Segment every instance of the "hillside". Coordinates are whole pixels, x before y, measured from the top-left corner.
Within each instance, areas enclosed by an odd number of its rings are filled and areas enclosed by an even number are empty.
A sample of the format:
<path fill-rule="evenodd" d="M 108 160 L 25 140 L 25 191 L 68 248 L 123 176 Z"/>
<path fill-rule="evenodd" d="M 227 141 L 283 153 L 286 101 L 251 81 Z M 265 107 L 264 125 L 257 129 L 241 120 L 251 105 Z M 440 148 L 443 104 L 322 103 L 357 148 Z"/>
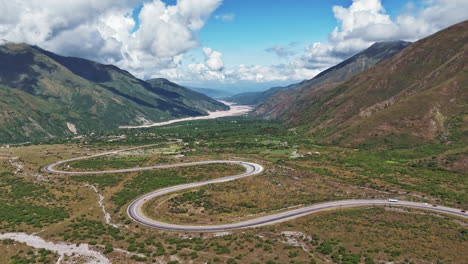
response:
<path fill-rule="evenodd" d="M 171 96 L 178 102 L 195 109 L 204 109 L 208 111 L 215 111 L 221 109 L 226 110 L 230 109 L 222 103 L 211 98 L 199 92 L 197 92 L 162 78 L 161 78 L 147 80 L 146 82 L 150 84 L 153 89 L 160 89 L 160 94 L 165 94 L 170 97 Z"/>
<path fill-rule="evenodd" d="M 289 85 L 284 87 L 274 87 L 269 89 L 265 91 L 257 92 L 247 92 L 234 95 L 224 98 L 226 101 L 231 102 L 242 105 L 258 105 L 264 102 L 269 99 L 269 98 L 282 91 L 296 88 L 306 82 L 307 81 L 305 81 L 298 83 Z"/>
<path fill-rule="evenodd" d="M 311 80 L 298 83 L 283 87 L 274 87 L 262 92 L 250 92 L 237 94 L 224 99 L 227 101 L 245 105 L 260 105 L 266 103 L 259 108 L 258 112 L 263 114 L 265 112 L 279 111 L 278 107 L 282 107 L 287 108 L 283 102 L 287 101 L 284 97 L 291 99 L 294 97 L 300 97 L 303 91 L 312 87 L 325 83 L 334 83 L 343 81 L 394 55 L 410 44 L 409 42 L 401 41 L 392 41 L 388 42 L 382 42 L 376 43 L 367 49 L 357 54 L 337 65 L 322 72 Z"/>
<path fill-rule="evenodd" d="M 111 65 L 105 65 L 79 58 L 60 56 L 34 46 L 10 43 L 0 46 L 0 139 L 5 142 L 12 141 L 26 141 L 32 138 L 52 137 L 85 133 L 97 130 L 115 128 L 122 125 L 135 125 L 152 122 L 157 122 L 181 117 L 205 115 L 208 111 L 229 109 L 225 105 L 191 90 L 170 88 L 176 84 L 166 85 L 161 82 L 149 83 L 136 78 L 127 72 Z"/>
<path fill-rule="evenodd" d="M 468 131 L 468 21 L 464 21 L 414 43 L 393 57 L 369 69 L 341 84 L 327 84 L 304 90 L 300 98 L 295 98 L 286 111 L 266 112 L 265 108 L 257 109 L 257 114 L 280 120 L 291 127 L 304 127 L 324 143 L 360 146 L 404 146 L 435 142 L 443 143 L 460 142 L 466 143 Z"/>
<path fill-rule="evenodd" d="M 377 42 L 365 50 L 322 72 L 309 81 L 302 82 L 298 86 L 291 89 L 283 89 L 272 95 L 254 110 L 254 115 L 267 117 L 273 119 L 280 119 L 295 104 L 296 100 L 301 100 L 304 94 L 320 85 L 327 84 L 338 83 L 344 81 L 376 64 L 393 56 L 409 45 L 410 42 L 400 41 Z"/>

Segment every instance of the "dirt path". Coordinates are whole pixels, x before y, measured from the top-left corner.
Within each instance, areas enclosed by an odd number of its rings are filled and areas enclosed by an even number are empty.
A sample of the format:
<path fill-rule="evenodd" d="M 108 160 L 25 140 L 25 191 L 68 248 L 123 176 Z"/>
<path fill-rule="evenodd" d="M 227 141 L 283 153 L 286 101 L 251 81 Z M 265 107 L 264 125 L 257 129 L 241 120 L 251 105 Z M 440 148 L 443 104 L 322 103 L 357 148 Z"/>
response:
<path fill-rule="evenodd" d="M 70 256 L 68 257 L 76 256 L 85 258 L 87 264 L 111 264 L 110 260 L 101 253 L 97 251 L 90 249 L 88 244 L 81 243 L 78 247 L 76 244 L 56 243 L 46 241 L 42 238 L 38 236 L 21 233 L 5 233 L 0 235 L 0 240 L 11 239 L 17 242 L 23 243 L 29 246 L 39 249 L 43 248 L 47 250 L 51 250 L 59 255 L 59 260 L 58 258 L 57 264 L 61 263 L 65 256 Z"/>
<path fill-rule="evenodd" d="M 104 215 L 104 217 L 106 224 L 108 224 L 114 227 L 118 228 L 119 226 L 111 222 L 111 216 L 107 211 L 104 204 L 104 197 L 103 195 L 99 193 L 98 188 L 93 185 L 85 184 L 85 186 L 90 188 L 95 192 L 98 197 L 98 204 L 101 208 Z"/>

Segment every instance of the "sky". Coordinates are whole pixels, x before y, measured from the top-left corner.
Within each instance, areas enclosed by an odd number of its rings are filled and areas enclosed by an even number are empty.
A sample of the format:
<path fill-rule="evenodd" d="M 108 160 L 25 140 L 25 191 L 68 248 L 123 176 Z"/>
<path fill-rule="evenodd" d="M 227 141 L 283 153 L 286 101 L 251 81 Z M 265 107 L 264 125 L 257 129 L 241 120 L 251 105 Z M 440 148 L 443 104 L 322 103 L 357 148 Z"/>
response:
<path fill-rule="evenodd" d="M 313 78 L 318 73 L 365 49 L 376 42 L 394 40 L 416 41 L 451 25 L 468 19 L 468 0 L 118 0 L 68 0 L 0 0 L 0 37 L 2 41 L 23 42 L 41 47 L 61 55 L 81 57 L 107 64 L 113 64 L 142 79 L 165 78 L 186 86 L 229 90 L 233 93 L 266 89 L 270 87 L 286 85 Z"/>

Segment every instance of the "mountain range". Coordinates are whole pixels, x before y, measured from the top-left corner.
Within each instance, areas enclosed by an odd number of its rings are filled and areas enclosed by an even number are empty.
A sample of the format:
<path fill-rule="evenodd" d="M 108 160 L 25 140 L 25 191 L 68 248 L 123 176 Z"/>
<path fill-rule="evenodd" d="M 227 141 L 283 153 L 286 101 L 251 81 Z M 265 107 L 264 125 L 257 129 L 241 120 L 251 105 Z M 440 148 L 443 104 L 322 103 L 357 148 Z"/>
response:
<path fill-rule="evenodd" d="M 270 98 L 274 95 L 282 91 L 286 90 L 293 89 L 301 85 L 307 81 L 302 81 L 304 82 L 297 83 L 282 87 L 283 86 L 273 87 L 265 91 L 255 92 L 248 92 L 236 94 L 222 99 L 224 100 L 238 104 L 243 105 L 249 105 L 253 106 L 258 105 L 264 102 Z"/>
<path fill-rule="evenodd" d="M 394 55 L 410 44 L 410 42 L 400 41 L 377 42 L 367 49 L 336 65 L 322 72 L 312 79 L 293 84 L 283 87 L 274 87 L 262 92 L 255 92 L 241 93 L 223 99 L 227 101 L 245 105 L 259 105 L 267 101 L 275 95 L 281 92 L 295 89 L 299 87 L 313 86 L 323 83 L 341 82 Z M 268 106 L 277 105 L 279 102 L 271 101 L 267 103 Z M 290 95 L 300 96 L 300 92 L 294 92 Z M 284 99 L 281 97 L 275 97 L 281 100 Z M 286 91 L 283 96 L 289 93 Z"/>
<path fill-rule="evenodd" d="M 136 125 L 163 121 L 181 117 L 205 115 L 208 111 L 227 110 L 229 107 L 207 96 L 163 79 L 156 79 L 144 81 L 113 65 L 106 65 L 76 57 L 64 57 L 34 46 L 23 44 L 7 43 L 0 46 L 0 140 L 5 141 L 21 141 L 36 138 L 62 136 L 85 133 L 98 130 L 115 128 L 124 125 Z"/>
<path fill-rule="evenodd" d="M 221 89 L 207 88 L 203 88 L 197 87 L 185 86 L 189 89 L 206 95 L 212 98 L 221 99 L 231 96 L 233 93 L 230 91 L 225 90 Z"/>
<path fill-rule="evenodd" d="M 337 68 L 332 68 L 294 89 L 279 93 L 254 110 L 253 115 L 278 120 L 290 127 L 300 127 L 323 143 L 371 147 L 376 145 L 403 146 L 433 142 L 446 143 L 468 141 L 468 111 L 467 107 L 468 97 L 468 21 L 464 21 L 411 44 L 393 56 L 350 78 L 341 78 L 329 77 Z"/>

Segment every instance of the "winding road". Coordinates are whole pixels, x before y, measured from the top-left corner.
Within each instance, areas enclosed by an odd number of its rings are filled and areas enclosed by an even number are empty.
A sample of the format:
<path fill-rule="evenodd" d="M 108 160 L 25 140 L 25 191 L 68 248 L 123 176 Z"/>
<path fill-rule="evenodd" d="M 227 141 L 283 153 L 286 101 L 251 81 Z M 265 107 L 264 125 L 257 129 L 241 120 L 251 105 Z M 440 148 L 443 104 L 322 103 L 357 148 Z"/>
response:
<path fill-rule="evenodd" d="M 205 185 L 230 181 L 258 174 L 262 172 L 264 168 L 258 164 L 250 162 L 225 160 L 216 160 L 153 166 L 124 169 L 100 171 L 85 171 L 81 172 L 73 171 L 64 171 L 55 169 L 56 166 L 67 162 L 120 153 L 121 152 L 158 145 L 154 144 L 106 152 L 98 154 L 63 160 L 48 165 L 43 169 L 50 173 L 66 174 L 71 175 L 98 174 L 130 172 L 178 167 L 219 163 L 243 165 L 247 171 L 242 174 L 199 182 L 173 186 L 153 191 L 143 195 L 131 202 L 127 209 L 127 213 L 134 221 L 146 226 L 159 229 L 172 231 L 195 232 L 213 232 L 249 228 L 263 226 L 291 220 L 300 217 L 313 213 L 328 210 L 344 208 L 367 206 L 391 206 L 415 208 L 428 210 L 460 217 L 468 218 L 468 215 L 459 209 L 442 206 L 434 206 L 429 204 L 416 202 L 406 201 L 390 202 L 386 200 L 344 200 L 321 203 L 283 212 L 260 217 L 235 223 L 216 225 L 183 225 L 161 222 L 150 218 L 143 213 L 142 208 L 145 202 L 156 197 L 177 191 L 203 186 Z"/>

